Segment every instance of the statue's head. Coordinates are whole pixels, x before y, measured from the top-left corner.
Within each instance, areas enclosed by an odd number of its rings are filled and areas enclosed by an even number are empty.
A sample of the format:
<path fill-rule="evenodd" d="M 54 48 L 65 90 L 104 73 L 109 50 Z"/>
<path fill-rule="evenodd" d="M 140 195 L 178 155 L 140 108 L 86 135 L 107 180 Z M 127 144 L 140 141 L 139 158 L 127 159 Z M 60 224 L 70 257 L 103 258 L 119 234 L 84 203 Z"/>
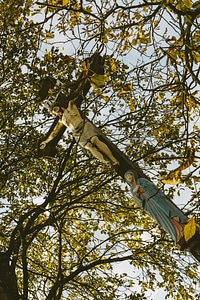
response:
<path fill-rule="evenodd" d="M 66 108 L 55 105 L 51 110 L 51 111 L 54 115 L 58 116 L 61 121 L 63 114 L 65 110 L 65 109 Z"/>
<path fill-rule="evenodd" d="M 133 170 L 129 170 L 124 174 L 124 178 L 127 183 L 131 186 L 134 184 L 132 183 L 136 181 L 138 177 L 137 173 Z"/>

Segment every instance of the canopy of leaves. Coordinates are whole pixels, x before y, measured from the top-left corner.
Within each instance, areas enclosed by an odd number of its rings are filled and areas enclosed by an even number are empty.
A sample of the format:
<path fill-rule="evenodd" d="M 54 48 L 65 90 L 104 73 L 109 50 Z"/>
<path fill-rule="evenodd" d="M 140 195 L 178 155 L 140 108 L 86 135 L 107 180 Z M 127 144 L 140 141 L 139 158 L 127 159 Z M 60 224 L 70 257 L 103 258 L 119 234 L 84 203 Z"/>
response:
<path fill-rule="evenodd" d="M 0 95 L 1 118 L 0 122 L 1 154 L 1 186 L 0 211 L 1 253 L 7 253 L 10 266 L 16 275 L 19 299 L 144 299 L 143 293 L 149 289 L 163 288 L 168 296 L 177 299 L 197 299 L 199 278 L 197 264 L 188 253 L 180 253 L 166 233 L 136 206 L 121 178 L 108 166 L 103 165 L 91 157 L 76 145 L 71 148 L 72 138 L 70 133 L 66 134 L 59 145 L 56 158 L 51 160 L 40 160 L 37 156 L 37 143 L 39 138 L 48 131 L 54 119 L 45 109 L 38 105 L 38 91 L 44 78 L 50 75 L 66 83 L 76 79 L 80 70 L 81 62 L 98 50 L 105 59 L 105 73 L 107 80 L 104 87 L 91 89 L 83 103 L 81 109 L 110 139 L 120 149 L 163 189 L 171 201 L 178 193 L 180 206 L 186 214 L 200 224 L 199 213 L 200 198 L 199 183 L 194 183 L 192 175 L 199 176 L 198 156 L 200 151 L 199 107 L 200 37 L 199 21 L 200 11 L 199 5 L 190 0 L 131 1 L 125 0 L 105 1 L 97 0 L 52 0 L 35 2 L 31 0 L 7 0 L 0 3 L 1 15 L 0 23 L 1 35 L 1 88 Z M 185 159 L 190 147 L 195 147 L 196 160 L 185 175 L 183 184 L 176 186 L 163 186 L 161 178 Z M 9 272 L 5 274 L 6 283 L 1 284 L 8 295 Z M 139 284 L 142 295 L 135 292 Z M 66 88 L 64 92 L 68 94 L 70 90 Z"/>

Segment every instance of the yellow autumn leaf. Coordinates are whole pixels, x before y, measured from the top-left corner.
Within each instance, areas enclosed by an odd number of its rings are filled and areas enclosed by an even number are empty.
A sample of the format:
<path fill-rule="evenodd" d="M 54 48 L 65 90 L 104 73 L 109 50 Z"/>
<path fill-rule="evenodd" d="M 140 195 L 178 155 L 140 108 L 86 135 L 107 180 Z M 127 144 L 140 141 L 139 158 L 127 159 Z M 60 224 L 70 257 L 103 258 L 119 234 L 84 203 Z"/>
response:
<path fill-rule="evenodd" d="M 91 86 L 94 88 L 99 88 L 103 86 L 104 86 L 105 82 L 109 79 L 108 78 L 106 75 L 98 74 L 94 73 L 96 74 L 94 74 L 89 78 Z"/>
<path fill-rule="evenodd" d="M 107 96 L 103 96 L 103 100 L 106 102 L 108 102 L 110 98 Z"/>
<path fill-rule="evenodd" d="M 196 176 L 193 176 L 194 182 L 200 182 L 200 177 Z"/>
<path fill-rule="evenodd" d="M 123 47 L 123 50 L 129 50 L 130 48 L 129 42 L 130 41 L 126 40 Z"/>
<path fill-rule="evenodd" d="M 193 8 L 200 8 L 200 1 L 198 0 L 194 3 L 193 4 Z"/>
<path fill-rule="evenodd" d="M 191 219 L 188 219 L 187 223 L 184 228 L 184 237 L 186 242 L 187 242 L 195 235 L 196 229 L 196 224 L 194 219 L 193 218 L 189 218 Z"/>
<path fill-rule="evenodd" d="M 114 60 L 112 59 L 111 58 L 110 63 L 112 72 L 116 72 L 117 70 L 117 66 Z"/>
<path fill-rule="evenodd" d="M 103 43 L 108 43 L 108 38 L 109 37 L 105 36 L 103 38 Z"/>
<path fill-rule="evenodd" d="M 170 58 L 172 58 L 174 60 L 178 59 L 177 58 L 177 53 L 176 52 L 171 50 L 172 51 L 168 51 L 170 52 L 168 53 Z"/>
<path fill-rule="evenodd" d="M 192 108 L 197 108 L 198 107 L 197 102 L 196 102 L 194 97 L 189 96 L 186 102 L 187 109 L 188 108 L 191 112 Z"/>
<path fill-rule="evenodd" d="M 151 43 L 151 39 L 148 37 L 144 37 L 146 38 L 141 38 L 140 41 L 143 45 L 144 44 Z"/>
<path fill-rule="evenodd" d="M 118 96 L 123 96 L 121 95 L 127 94 L 127 91 L 125 90 L 121 90 L 120 92 L 119 90 Z"/>
<path fill-rule="evenodd" d="M 84 61 L 81 66 L 81 71 L 82 71 L 87 75 L 89 70 L 86 62 Z"/>
<path fill-rule="evenodd" d="M 198 52 L 194 51 L 193 52 L 194 61 L 196 64 L 200 62 L 200 54 Z"/>
<path fill-rule="evenodd" d="M 47 31 L 46 33 L 46 37 L 49 38 L 54 38 L 54 33 Z"/>
<path fill-rule="evenodd" d="M 62 4 L 63 6 L 67 6 L 70 2 L 70 0 L 62 0 Z"/>
<path fill-rule="evenodd" d="M 137 39 L 133 39 L 131 42 L 132 45 L 135 46 L 136 46 L 139 40 Z"/>
<path fill-rule="evenodd" d="M 136 12 L 134 14 L 135 19 L 138 20 L 142 17 L 140 13 Z"/>
<path fill-rule="evenodd" d="M 184 3 L 185 7 L 190 8 L 192 8 L 192 4 L 193 5 L 191 0 L 184 0 Z"/>
<path fill-rule="evenodd" d="M 134 112 L 135 108 L 133 104 L 133 99 L 132 98 L 130 99 L 129 108 L 132 112 L 133 110 Z"/>

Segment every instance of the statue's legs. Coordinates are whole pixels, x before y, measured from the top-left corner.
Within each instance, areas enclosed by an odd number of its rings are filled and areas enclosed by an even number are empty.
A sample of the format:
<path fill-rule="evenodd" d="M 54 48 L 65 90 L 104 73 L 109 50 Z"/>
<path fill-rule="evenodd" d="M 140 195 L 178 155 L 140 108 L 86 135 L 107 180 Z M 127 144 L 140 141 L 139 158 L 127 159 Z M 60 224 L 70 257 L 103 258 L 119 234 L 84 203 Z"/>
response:
<path fill-rule="evenodd" d="M 100 152 L 98 150 L 96 151 L 100 153 L 101 152 L 111 161 L 113 165 L 118 165 L 119 163 L 116 158 L 115 158 L 110 150 L 106 144 L 99 140 L 98 136 L 94 136 L 91 138 L 91 142 L 96 146 L 96 148 L 100 150 Z"/>
<path fill-rule="evenodd" d="M 86 149 L 90 151 L 92 155 L 100 161 L 104 163 L 108 164 L 108 163 L 107 159 L 106 161 L 102 153 L 100 153 L 96 147 L 90 142 L 89 142 L 83 147 Z"/>

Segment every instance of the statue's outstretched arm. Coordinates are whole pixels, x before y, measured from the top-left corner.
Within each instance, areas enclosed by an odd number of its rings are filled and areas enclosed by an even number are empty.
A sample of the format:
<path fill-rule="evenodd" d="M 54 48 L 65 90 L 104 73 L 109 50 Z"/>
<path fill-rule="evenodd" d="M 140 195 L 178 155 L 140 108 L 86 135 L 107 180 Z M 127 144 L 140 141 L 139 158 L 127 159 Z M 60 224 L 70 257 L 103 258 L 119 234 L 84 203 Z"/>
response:
<path fill-rule="evenodd" d="M 57 123 L 54 128 L 52 132 L 50 134 L 45 140 L 40 143 L 40 149 L 44 149 L 48 143 L 54 139 L 58 134 L 63 127 L 64 126 L 61 122 L 57 122 Z"/>

